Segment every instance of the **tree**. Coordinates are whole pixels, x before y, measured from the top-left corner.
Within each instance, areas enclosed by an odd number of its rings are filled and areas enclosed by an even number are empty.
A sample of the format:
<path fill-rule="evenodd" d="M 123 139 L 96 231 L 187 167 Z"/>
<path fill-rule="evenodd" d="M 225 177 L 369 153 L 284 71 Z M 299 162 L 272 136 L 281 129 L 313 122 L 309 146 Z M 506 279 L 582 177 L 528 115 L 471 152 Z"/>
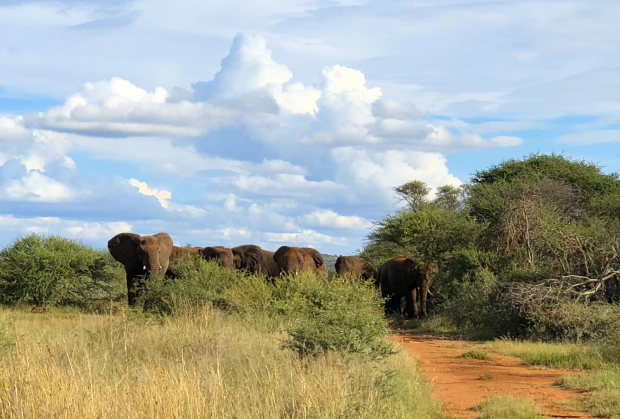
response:
<path fill-rule="evenodd" d="M 404 201 L 408 204 L 410 209 L 414 211 L 419 209 L 423 203 L 427 202 L 425 197 L 430 193 L 430 188 L 423 182 L 418 180 L 414 180 L 394 188 L 395 191 L 398 195 L 400 201 Z"/>

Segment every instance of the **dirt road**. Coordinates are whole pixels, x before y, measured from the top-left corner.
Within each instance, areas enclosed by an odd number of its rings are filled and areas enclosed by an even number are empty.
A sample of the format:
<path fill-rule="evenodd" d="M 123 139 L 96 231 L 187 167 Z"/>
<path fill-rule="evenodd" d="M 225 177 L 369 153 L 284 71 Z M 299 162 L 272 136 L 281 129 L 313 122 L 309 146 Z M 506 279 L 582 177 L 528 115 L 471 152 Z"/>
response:
<path fill-rule="evenodd" d="M 571 411 L 562 406 L 562 402 L 579 399 L 579 393 L 567 391 L 553 385 L 554 381 L 563 375 L 575 372 L 564 370 L 538 369 L 522 365 L 518 358 L 490 353 L 492 360 L 482 360 L 457 357 L 470 349 L 476 343 L 424 335 L 393 335 L 389 338 L 414 353 L 420 360 L 419 368 L 431 384 L 434 396 L 444 404 L 444 414 L 451 418 L 473 418 L 479 416 L 474 408 L 492 395 L 512 395 L 516 397 L 533 399 L 537 405 L 539 413 L 552 417 L 565 418 L 590 418 L 587 414 Z"/>

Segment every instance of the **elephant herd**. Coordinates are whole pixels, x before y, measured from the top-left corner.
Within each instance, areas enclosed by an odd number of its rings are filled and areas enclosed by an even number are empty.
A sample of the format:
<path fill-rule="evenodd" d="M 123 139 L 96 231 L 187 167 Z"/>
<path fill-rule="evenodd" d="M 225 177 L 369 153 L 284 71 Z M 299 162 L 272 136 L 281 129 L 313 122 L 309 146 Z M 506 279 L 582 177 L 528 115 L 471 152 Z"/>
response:
<path fill-rule="evenodd" d="M 129 305 L 135 305 L 143 280 L 150 275 L 166 275 L 175 278 L 175 273 L 169 269 L 169 263 L 186 255 L 197 255 L 207 260 L 215 260 L 222 268 L 243 270 L 264 275 L 269 278 L 275 278 L 282 274 L 291 274 L 301 272 L 309 272 L 322 276 L 327 276 L 327 269 L 321 253 L 312 248 L 282 246 L 273 253 L 256 245 L 245 245 L 229 248 L 220 246 L 202 247 L 176 247 L 167 232 L 143 236 L 132 233 L 119 233 L 107 242 L 110 254 L 125 267 L 127 283 Z M 438 272 L 435 264 L 426 264 L 422 261 L 405 257 L 394 258 L 386 262 L 378 269 L 370 262 L 358 256 L 339 256 L 336 262 L 336 274 L 341 275 L 355 275 L 374 282 L 381 290 L 382 297 L 386 299 L 385 305 L 386 311 L 400 313 L 402 296 L 406 301 L 404 311 L 410 318 L 418 315 L 418 296 L 420 297 L 423 315 L 427 314 L 426 305 L 433 276 Z"/>

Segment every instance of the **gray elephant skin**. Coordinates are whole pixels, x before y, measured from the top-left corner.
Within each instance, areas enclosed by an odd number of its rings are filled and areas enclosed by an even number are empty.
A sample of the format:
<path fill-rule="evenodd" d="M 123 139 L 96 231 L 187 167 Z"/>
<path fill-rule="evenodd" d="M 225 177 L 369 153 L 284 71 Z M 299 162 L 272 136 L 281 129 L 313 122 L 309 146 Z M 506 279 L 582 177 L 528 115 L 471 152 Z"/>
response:
<path fill-rule="evenodd" d="M 383 264 L 379 271 L 379 282 L 381 289 L 382 297 L 386 298 L 386 312 L 396 313 L 400 314 L 401 300 L 402 296 L 406 298 L 405 313 L 409 318 L 419 317 L 417 298 L 420 295 L 423 316 L 427 316 L 427 297 L 430 292 L 430 286 L 432 285 L 433 275 L 437 273 L 437 265 L 433 263 L 427 264 L 421 261 L 406 257 L 398 257 L 390 260 Z"/>
<path fill-rule="evenodd" d="M 275 252 L 273 257 L 278 268 L 281 274 L 292 274 L 302 272 L 311 272 L 320 276 L 327 276 L 327 269 L 322 256 L 316 249 L 298 247 L 282 246 Z"/>
<path fill-rule="evenodd" d="M 234 270 L 235 268 L 232 250 L 228 248 L 221 246 L 209 246 L 211 247 L 206 247 L 200 250 L 200 253 L 203 258 L 207 260 L 213 260 L 217 262 L 220 266 L 227 269 Z"/>
<path fill-rule="evenodd" d="M 243 245 L 232 248 L 234 268 L 241 270 L 246 270 L 249 272 L 263 274 L 269 278 L 273 278 L 279 275 L 279 269 L 274 259 L 274 252 L 263 249 L 259 246 L 255 245 Z"/>
<path fill-rule="evenodd" d="M 339 256 L 336 261 L 335 265 L 336 273 L 339 275 L 353 275 L 368 280 L 377 280 L 378 272 L 374 264 L 359 256 Z"/>
<path fill-rule="evenodd" d="M 124 265 L 126 273 L 128 296 L 128 302 L 130 306 L 134 306 L 139 295 L 141 286 L 141 278 L 147 279 L 151 275 L 162 275 L 166 273 L 169 265 L 169 261 L 173 246 L 172 240 L 168 234 L 162 232 L 151 236 L 149 235 L 142 236 L 134 233 L 122 233 L 118 234 L 108 241 L 108 248 L 111 255 L 118 261 Z"/>

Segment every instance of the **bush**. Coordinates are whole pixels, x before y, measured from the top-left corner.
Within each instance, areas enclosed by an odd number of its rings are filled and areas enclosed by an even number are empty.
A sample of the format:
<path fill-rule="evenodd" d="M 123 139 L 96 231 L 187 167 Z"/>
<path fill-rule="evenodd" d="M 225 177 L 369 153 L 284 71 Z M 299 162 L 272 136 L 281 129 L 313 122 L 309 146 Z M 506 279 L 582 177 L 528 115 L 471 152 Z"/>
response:
<path fill-rule="evenodd" d="M 12 245 L 0 251 L 0 303 L 6 304 L 63 305 L 88 306 L 99 300 L 116 300 L 122 298 L 125 273 L 113 260 L 107 251 L 99 251 L 75 241 L 55 236 L 48 237 L 33 234 L 17 239 Z"/>
<path fill-rule="evenodd" d="M 493 307 L 492 298 L 497 289 L 497 279 L 493 273 L 485 268 L 479 268 L 466 274 L 462 281 L 463 282 L 453 283 L 451 291 L 452 295 L 446 304 L 445 312 L 454 320 L 458 327 L 486 329 L 494 325 Z"/>
<path fill-rule="evenodd" d="M 223 269 L 215 263 L 192 257 L 176 260 L 174 268 L 178 275 L 177 279 L 154 277 L 147 281 L 140 299 L 145 310 L 166 314 L 173 314 L 190 306 L 213 304 L 230 313 L 254 319 L 258 316 L 265 316 L 274 320 L 277 325 L 289 334 L 283 345 L 303 355 L 313 355 L 329 351 L 349 353 L 363 353 L 375 358 L 381 358 L 391 354 L 391 345 L 384 339 L 389 331 L 383 315 L 382 301 L 376 288 L 370 283 L 361 279 L 337 278 L 330 281 L 318 278 L 310 273 L 280 277 L 272 282 L 261 276 Z"/>
<path fill-rule="evenodd" d="M 509 283 L 501 286 L 501 291 L 497 295 L 495 306 L 499 328 L 502 333 L 514 336 L 532 337 L 540 339 L 567 340 L 578 342 L 585 340 L 592 340 L 604 342 L 620 342 L 620 306 L 616 304 L 610 304 L 599 302 L 593 302 L 587 303 L 576 300 L 558 290 L 546 287 L 542 287 L 538 284 L 518 283 Z"/>
<path fill-rule="evenodd" d="M 280 307 L 288 308 L 288 314 L 293 320 L 287 330 L 290 337 L 286 345 L 302 355 L 314 355 L 327 351 L 335 351 L 349 353 L 364 353 L 373 358 L 383 358 L 393 353 L 390 345 L 385 339 L 388 329 L 383 313 L 383 303 L 375 287 L 367 281 L 359 279 L 334 278 L 330 282 L 318 280 L 310 275 L 301 275 L 287 279 L 284 283 L 276 285 L 276 295 L 287 295 L 281 301 Z"/>

